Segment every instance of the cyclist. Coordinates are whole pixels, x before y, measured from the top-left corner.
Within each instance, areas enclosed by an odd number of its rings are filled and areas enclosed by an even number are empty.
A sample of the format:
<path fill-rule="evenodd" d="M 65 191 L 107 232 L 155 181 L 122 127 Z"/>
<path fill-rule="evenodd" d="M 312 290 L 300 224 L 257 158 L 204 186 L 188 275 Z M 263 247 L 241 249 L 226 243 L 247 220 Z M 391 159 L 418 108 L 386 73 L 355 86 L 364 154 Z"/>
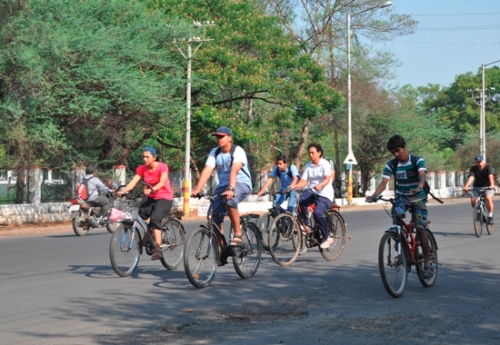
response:
<path fill-rule="evenodd" d="M 271 184 L 275 178 L 279 176 L 281 183 L 280 191 L 276 196 L 273 207 L 274 206 L 278 208 L 288 197 L 287 212 L 292 213 L 295 207 L 297 195 L 296 191 L 292 190 L 289 194 L 282 194 L 283 191 L 288 189 L 291 184 L 297 182 L 299 173 L 295 165 L 291 164 L 289 166 L 287 158 L 282 156 L 276 159 L 276 165 L 273 169 L 269 177 L 264 184 L 261 189 L 256 195 L 261 196 Z"/>
<path fill-rule="evenodd" d="M 216 169 L 219 182 L 213 194 L 224 194 L 224 198 L 215 199 L 213 205 L 213 214 L 223 214 L 226 210 L 234 228 L 234 235 L 230 244 L 232 246 L 237 246 L 241 244 L 243 239 L 240 223 L 238 203 L 245 199 L 249 194 L 252 186 L 246 153 L 240 146 L 236 146 L 234 150 L 234 154 L 231 154 L 231 148 L 233 144 L 232 131 L 227 127 L 219 127 L 213 134 L 216 138 L 218 146 L 211 150 L 196 186 L 192 191 L 192 196 L 199 194 L 210 177 L 214 169 Z M 214 221 L 222 231 L 223 217 L 214 217 Z M 220 154 L 215 155 L 220 147 Z"/>
<path fill-rule="evenodd" d="M 101 208 L 102 224 L 106 223 L 110 207 L 110 199 L 107 194 L 114 191 L 104 184 L 99 178 L 95 176 L 95 170 L 94 166 L 90 165 L 86 167 L 85 175 L 82 180 L 87 181 L 88 190 L 88 194 L 87 203 L 92 206 L 100 206 Z"/>
<path fill-rule="evenodd" d="M 391 210 L 394 224 L 398 224 L 398 218 L 404 217 L 406 210 L 406 203 L 411 197 L 411 202 L 413 206 L 413 218 L 417 230 L 417 234 L 422 248 L 424 259 L 424 278 L 431 278 L 434 274 L 429 251 L 429 242 L 426 231 L 428 210 L 426 206 L 427 196 L 424 190 L 425 180 L 425 175 L 427 171 L 424 159 L 420 157 L 411 158 L 407 151 L 406 143 L 403 137 L 399 135 L 394 135 L 388 141 L 387 148 L 395 158 L 388 162 L 385 166 L 382 175 L 382 180 L 371 197 L 367 197 L 367 202 L 382 193 L 385 189 L 392 175 L 395 177 L 395 193 L 397 198 L 395 206 Z M 416 167 L 412 162 L 415 161 Z"/>
<path fill-rule="evenodd" d="M 155 249 L 151 258 L 153 260 L 160 260 L 163 256 L 161 248 L 162 240 L 162 221 L 171 211 L 173 200 L 173 194 L 168 177 L 169 170 L 167 164 L 157 161 L 157 151 L 152 147 L 148 146 L 143 149 L 143 157 L 144 164 L 137 167 L 135 175 L 129 183 L 121 190 L 116 195 L 122 195 L 132 190 L 142 178 L 144 182 L 150 184 L 153 188 L 144 187 L 145 198 L 141 200 L 139 208 L 139 216 L 143 219 L 149 219 L 149 225 L 153 230 L 153 236 L 155 244 Z"/>
<path fill-rule="evenodd" d="M 307 208 L 311 205 L 315 203 L 314 213 L 314 217 L 322 233 L 324 241 L 320 246 L 323 249 L 327 249 L 334 243 L 333 239 L 329 237 L 328 226 L 324 211 L 331 209 L 334 198 L 333 186 L 330 182 L 331 178 L 331 168 L 330 164 L 326 159 L 322 158 L 324 153 L 321 145 L 317 143 L 313 143 L 308 146 L 308 151 L 311 161 L 306 164 L 302 175 L 300 181 L 290 186 L 290 189 L 299 189 L 305 187 L 307 183 L 310 189 L 303 192 L 300 197 L 299 202 L 303 219 L 307 220 Z"/>
<path fill-rule="evenodd" d="M 470 168 L 468 179 L 464 187 L 464 191 L 468 191 L 470 186 L 473 182 L 473 187 L 479 188 L 484 187 L 489 187 L 485 194 L 486 205 L 488 210 L 488 225 L 494 225 L 493 217 L 494 209 L 493 197 L 495 192 L 494 189 L 495 178 L 494 175 L 494 170 L 490 165 L 486 163 L 483 156 L 481 155 L 475 157 L 476 164 Z M 471 205 L 474 209 L 478 196 L 479 198 L 479 193 L 477 189 L 472 190 Z"/>

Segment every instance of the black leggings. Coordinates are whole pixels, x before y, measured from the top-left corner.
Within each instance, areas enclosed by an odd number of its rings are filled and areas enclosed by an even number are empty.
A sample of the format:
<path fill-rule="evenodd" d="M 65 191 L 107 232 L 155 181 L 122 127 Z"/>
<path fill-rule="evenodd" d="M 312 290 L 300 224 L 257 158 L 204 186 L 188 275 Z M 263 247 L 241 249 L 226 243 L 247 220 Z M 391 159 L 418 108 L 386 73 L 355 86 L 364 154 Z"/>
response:
<path fill-rule="evenodd" d="M 157 199 L 157 200 L 147 197 L 145 197 L 141 202 L 139 208 L 139 214 L 141 218 L 145 219 L 150 218 L 150 226 L 154 229 L 161 229 L 161 223 L 162 219 L 166 217 L 171 211 L 173 201 L 165 199 Z"/>

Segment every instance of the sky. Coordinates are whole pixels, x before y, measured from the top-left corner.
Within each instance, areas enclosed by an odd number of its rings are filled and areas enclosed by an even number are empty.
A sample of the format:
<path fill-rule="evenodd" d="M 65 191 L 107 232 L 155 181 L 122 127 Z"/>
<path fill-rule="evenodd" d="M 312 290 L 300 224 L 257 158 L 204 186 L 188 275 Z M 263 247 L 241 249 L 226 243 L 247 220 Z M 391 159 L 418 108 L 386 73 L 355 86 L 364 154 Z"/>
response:
<path fill-rule="evenodd" d="M 410 84 L 415 87 L 430 84 L 439 84 L 443 86 L 448 86 L 455 81 L 455 76 L 469 72 L 475 73 L 480 70 L 482 64 L 487 64 L 500 60 L 500 0 L 392 0 L 392 13 L 409 14 L 419 23 L 413 35 L 396 37 L 393 41 L 378 45 L 391 52 L 401 65 L 394 71 L 397 79 L 390 83 L 402 86 L 406 84 Z M 500 62 L 487 66 L 500 66 Z"/>

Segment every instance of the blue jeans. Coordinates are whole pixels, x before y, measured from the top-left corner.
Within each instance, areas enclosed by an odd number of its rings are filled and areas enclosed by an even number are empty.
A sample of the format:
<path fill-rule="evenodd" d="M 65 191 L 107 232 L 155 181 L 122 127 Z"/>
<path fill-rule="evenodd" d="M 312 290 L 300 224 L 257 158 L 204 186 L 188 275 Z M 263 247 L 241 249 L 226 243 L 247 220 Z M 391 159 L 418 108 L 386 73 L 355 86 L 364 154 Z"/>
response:
<path fill-rule="evenodd" d="M 288 202 L 287 211 L 292 212 L 294 211 L 296 203 L 297 196 L 297 192 L 295 190 L 291 190 L 289 194 L 285 194 L 277 193 L 273 205 L 275 207 L 280 208 L 280 206 L 288 197 Z"/>
<path fill-rule="evenodd" d="M 309 205 L 315 204 L 314 217 L 322 233 L 324 241 L 328 238 L 328 226 L 327 221 L 325 216 L 325 212 L 331 208 L 333 202 L 327 198 L 322 196 L 318 196 L 311 191 L 307 190 L 301 194 L 299 202 L 301 215 L 303 216 L 303 220 L 307 218 L 307 209 Z"/>

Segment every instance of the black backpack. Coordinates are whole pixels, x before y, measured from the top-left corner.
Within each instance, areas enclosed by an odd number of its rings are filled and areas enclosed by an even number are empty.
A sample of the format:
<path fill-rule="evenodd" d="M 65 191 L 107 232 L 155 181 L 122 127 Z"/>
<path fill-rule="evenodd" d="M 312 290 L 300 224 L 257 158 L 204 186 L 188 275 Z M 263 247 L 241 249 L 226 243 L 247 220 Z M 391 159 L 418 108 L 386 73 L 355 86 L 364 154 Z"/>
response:
<path fill-rule="evenodd" d="M 251 182 L 251 188 L 252 190 L 255 186 L 256 177 L 255 174 L 254 160 L 252 156 L 250 155 L 245 151 L 246 156 L 247 160 L 248 166 L 247 168 L 250 174 L 251 175 L 248 174 L 246 170 L 242 168 L 242 171 L 250 178 Z M 238 145 L 231 145 L 230 153 L 231 155 L 231 165 L 232 165 L 234 157 L 234 152 L 237 146 Z M 215 157 L 217 157 L 221 152 L 221 148 L 219 147 L 218 147 L 215 153 Z"/>
<path fill-rule="evenodd" d="M 333 186 L 336 190 L 340 190 L 342 187 L 342 180 L 340 168 L 338 166 L 333 160 L 327 160 L 329 161 L 332 168 L 335 172 L 335 180 L 331 182 Z"/>
<path fill-rule="evenodd" d="M 414 155 L 410 155 L 411 162 L 413 169 L 414 174 L 418 176 L 418 170 L 417 161 L 422 157 Z M 394 189 L 396 189 L 396 183 L 397 185 L 396 176 L 396 172 L 398 164 L 398 160 L 395 158 L 389 162 L 389 164 L 392 170 L 394 177 L 395 184 Z M 443 203 L 443 201 L 438 198 L 431 193 L 429 184 L 425 181 L 423 189 L 426 195 L 430 195 L 436 200 L 441 203 Z"/>
<path fill-rule="evenodd" d="M 292 181 L 293 179 L 293 175 L 291 171 L 291 166 L 293 165 L 290 165 L 287 171 L 287 175 L 289 176 Z M 297 179 L 300 180 L 301 178 L 301 176 L 299 175 L 297 175 Z"/>

